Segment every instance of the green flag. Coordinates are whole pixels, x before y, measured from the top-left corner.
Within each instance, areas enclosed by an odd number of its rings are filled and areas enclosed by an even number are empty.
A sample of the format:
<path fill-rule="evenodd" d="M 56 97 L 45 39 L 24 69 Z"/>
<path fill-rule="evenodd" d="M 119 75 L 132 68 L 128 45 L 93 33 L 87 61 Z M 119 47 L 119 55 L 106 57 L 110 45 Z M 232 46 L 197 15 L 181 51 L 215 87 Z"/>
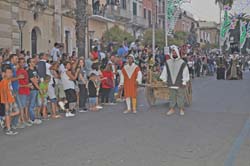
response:
<path fill-rule="evenodd" d="M 220 34 L 221 38 L 225 38 L 226 34 L 230 28 L 231 23 L 231 19 L 229 17 L 228 12 L 229 11 L 225 10 L 224 19 L 224 21 L 221 27 L 221 29 Z"/>
<path fill-rule="evenodd" d="M 246 23 L 247 24 L 244 20 L 244 22 L 240 21 L 240 28 L 241 32 L 240 37 L 240 47 L 243 48 L 246 41 L 247 33 Z"/>

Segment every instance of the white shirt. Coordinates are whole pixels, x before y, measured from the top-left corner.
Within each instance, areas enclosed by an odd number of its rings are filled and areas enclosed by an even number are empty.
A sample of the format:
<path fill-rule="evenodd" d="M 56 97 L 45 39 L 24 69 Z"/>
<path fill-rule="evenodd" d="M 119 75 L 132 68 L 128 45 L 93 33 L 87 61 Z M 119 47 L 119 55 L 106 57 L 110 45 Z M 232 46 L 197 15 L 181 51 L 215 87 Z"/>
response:
<path fill-rule="evenodd" d="M 73 81 L 71 80 L 70 79 L 68 75 L 66 73 L 66 69 L 63 73 L 62 71 L 61 78 L 61 79 L 64 90 L 71 89 L 75 89 L 75 85 Z"/>
<path fill-rule="evenodd" d="M 135 70 L 138 66 L 137 65 L 133 63 L 131 66 L 128 64 L 124 66 L 125 71 L 126 71 L 129 78 L 131 78 Z M 142 74 L 140 70 L 137 75 L 136 81 L 140 84 L 142 83 Z M 119 73 L 121 73 L 120 76 L 120 82 L 119 86 L 124 85 L 124 77 L 122 72 Z"/>
<path fill-rule="evenodd" d="M 187 83 L 190 79 L 189 71 L 187 66 L 186 66 L 183 71 L 182 76 L 183 80 L 182 78 L 182 84 L 184 85 L 188 84 Z M 167 76 L 168 78 L 167 73 L 167 69 L 165 64 L 162 72 L 160 78 L 162 81 L 167 83 Z M 177 89 L 179 88 L 174 86 L 172 87 L 169 88 Z"/>
<path fill-rule="evenodd" d="M 50 53 L 53 61 L 56 62 L 54 61 L 58 61 L 58 57 L 60 56 L 60 50 L 58 48 L 54 47 L 51 51 L 51 53 Z"/>

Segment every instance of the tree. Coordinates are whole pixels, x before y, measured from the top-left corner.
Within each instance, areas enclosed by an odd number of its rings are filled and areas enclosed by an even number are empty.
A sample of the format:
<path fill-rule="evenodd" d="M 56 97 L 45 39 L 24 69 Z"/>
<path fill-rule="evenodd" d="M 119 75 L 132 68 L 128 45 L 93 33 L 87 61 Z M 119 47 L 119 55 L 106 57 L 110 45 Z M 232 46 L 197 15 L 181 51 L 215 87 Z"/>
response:
<path fill-rule="evenodd" d="M 185 44 L 187 39 L 187 33 L 183 32 L 176 32 L 172 38 L 168 38 L 168 41 L 169 45 L 175 45 L 180 46 Z M 160 29 L 157 29 L 155 33 L 155 41 L 156 45 L 160 47 L 160 48 L 164 48 L 165 44 L 165 34 L 164 30 Z M 149 29 L 145 31 L 143 37 L 143 43 L 147 45 L 151 45 L 152 43 L 152 29 Z"/>
<path fill-rule="evenodd" d="M 155 32 L 155 45 L 156 45 L 161 48 L 163 48 L 165 45 L 165 34 L 164 30 L 160 29 L 157 29 Z M 146 45 L 152 45 L 152 29 L 149 29 L 145 31 L 143 35 L 143 44 Z"/>
<path fill-rule="evenodd" d="M 128 32 L 118 27 L 120 26 L 115 25 L 115 26 L 111 28 L 105 32 L 104 31 L 103 37 L 103 41 L 106 43 L 110 42 L 117 43 L 119 45 L 123 43 L 125 37 L 126 38 L 127 38 L 128 43 L 132 42 L 134 39 L 134 37 Z M 117 48 L 117 45 L 116 46 Z"/>
<path fill-rule="evenodd" d="M 215 0 L 215 4 L 219 4 L 221 6 L 229 5 L 231 8 L 232 4 L 233 6 L 234 0 Z"/>
<path fill-rule="evenodd" d="M 88 1 L 86 0 L 76 0 L 76 28 L 75 26 L 76 32 L 76 42 L 78 49 L 78 56 L 86 56 L 85 53 L 86 39 L 85 41 L 86 35 L 87 21 L 87 13 L 86 9 Z"/>

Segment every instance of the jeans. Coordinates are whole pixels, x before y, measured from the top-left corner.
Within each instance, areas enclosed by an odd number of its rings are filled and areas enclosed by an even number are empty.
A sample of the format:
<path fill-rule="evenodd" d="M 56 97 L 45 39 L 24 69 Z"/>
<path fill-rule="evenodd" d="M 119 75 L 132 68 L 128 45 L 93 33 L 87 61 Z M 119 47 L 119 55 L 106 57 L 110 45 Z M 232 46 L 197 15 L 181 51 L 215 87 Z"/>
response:
<path fill-rule="evenodd" d="M 115 88 L 111 88 L 109 94 L 109 99 L 111 103 L 115 103 L 115 98 L 114 94 L 115 92 Z"/>
<path fill-rule="evenodd" d="M 88 96 L 87 93 L 87 89 L 85 84 L 79 84 L 79 91 L 80 89 L 79 96 L 79 108 L 82 109 L 86 109 L 86 105 L 87 97 Z"/>
<path fill-rule="evenodd" d="M 37 101 L 38 94 L 38 90 L 32 90 L 30 91 L 29 110 L 28 108 L 29 112 L 30 120 L 34 121 L 35 119 L 35 109 L 37 106 L 38 99 Z"/>
<path fill-rule="evenodd" d="M 22 109 L 22 104 L 19 97 L 18 91 L 13 90 L 13 92 L 15 96 L 15 100 L 17 107 L 18 108 L 13 111 L 19 111 L 19 109 Z M 12 123 L 11 124 L 15 126 L 17 126 L 19 119 L 19 115 L 15 116 L 12 118 Z"/>

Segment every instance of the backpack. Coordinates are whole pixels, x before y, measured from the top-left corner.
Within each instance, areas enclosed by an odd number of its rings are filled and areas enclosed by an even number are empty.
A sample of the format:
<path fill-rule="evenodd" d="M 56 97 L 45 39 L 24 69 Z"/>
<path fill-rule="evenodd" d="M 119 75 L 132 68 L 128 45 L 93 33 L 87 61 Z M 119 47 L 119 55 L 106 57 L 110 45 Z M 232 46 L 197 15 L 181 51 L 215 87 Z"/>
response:
<path fill-rule="evenodd" d="M 39 77 L 41 78 L 45 78 L 46 74 L 46 62 L 42 61 L 39 61 L 37 65 L 37 72 Z"/>

